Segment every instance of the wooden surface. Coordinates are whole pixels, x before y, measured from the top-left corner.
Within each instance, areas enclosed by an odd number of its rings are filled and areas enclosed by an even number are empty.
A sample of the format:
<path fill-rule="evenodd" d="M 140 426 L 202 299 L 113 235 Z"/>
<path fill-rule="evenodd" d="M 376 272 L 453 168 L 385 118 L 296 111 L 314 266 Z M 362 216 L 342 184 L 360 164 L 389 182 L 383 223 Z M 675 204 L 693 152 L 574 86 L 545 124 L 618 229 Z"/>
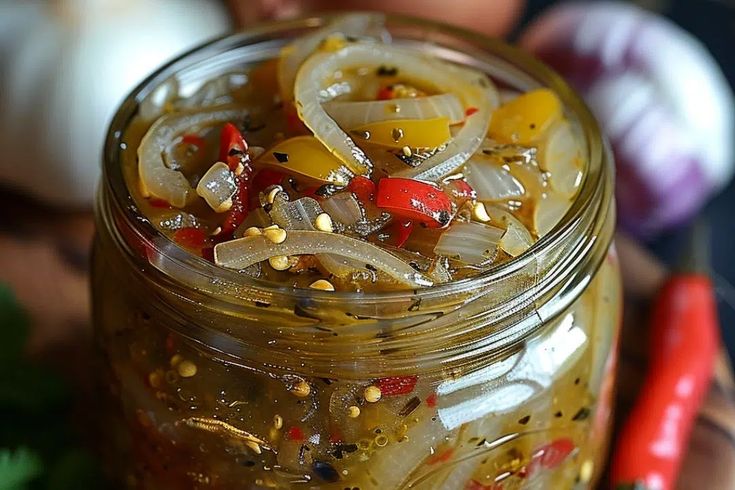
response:
<path fill-rule="evenodd" d="M 28 353 L 41 362 L 53 365 L 69 379 L 77 389 L 79 413 L 83 413 L 90 406 L 84 402 L 90 394 L 92 374 L 89 369 L 90 338 L 87 253 L 93 232 L 92 220 L 88 213 L 64 213 L 37 206 L 22 199 L 0 195 L 0 204 L 7 212 L 0 227 L 0 281 L 10 284 L 31 316 L 34 327 Z M 735 486 L 735 385 L 728 360 L 723 356 L 719 362 L 717 376 L 705 405 L 698 418 L 679 486 L 680 490 L 732 490 Z M 667 275 L 662 266 L 633 242 L 623 237 L 617 238 L 626 291 L 625 318 L 622 337 L 623 346 L 618 376 L 618 416 L 622 416 L 633 402 L 646 361 L 645 350 L 647 333 L 646 310 L 649 300 Z"/>

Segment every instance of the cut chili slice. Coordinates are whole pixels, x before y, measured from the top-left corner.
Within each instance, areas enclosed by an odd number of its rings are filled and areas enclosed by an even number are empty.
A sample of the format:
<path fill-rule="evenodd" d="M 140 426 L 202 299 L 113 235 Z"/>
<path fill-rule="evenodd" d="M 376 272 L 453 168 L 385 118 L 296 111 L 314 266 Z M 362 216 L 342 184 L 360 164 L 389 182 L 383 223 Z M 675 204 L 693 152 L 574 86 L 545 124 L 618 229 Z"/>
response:
<path fill-rule="evenodd" d="M 376 383 L 379 388 L 383 397 L 403 395 L 410 393 L 414 390 L 418 378 L 414 375 L 411 376 L 389 377 L 378 379 Z"/>
<path fill-rule="evenodd" d="M 205 232 L 201 229 L 193 227 L 186 227 L 178 230 L 173 234 L 174 241 L 183 247 L 201 253 L 201 250 L 205 247 L 207 236 Z"/>
<path fill-rule="evenodd" d="M 454 452 L 453 447 L 442 452 L 435 454 L 428 458 L 427 463 L 428 465 L 432 465 L 449 461 L 452 457 Z"/>
<path fill-rule="evenodd" d="M 536 453 L 539 454 L 539 461 L 542 467 L 549 469 L 555 468 L 561 464 L 574 449 L 575 446 L 572 440 L 568 438 L 562 438 L 554 440 L 550 443 L 539 448 Z"/>
<path fill-rule="evenodd" d="M 424 224 L 430 227 L 445 227 L 451 220 L 452 202 L 442 190 L 431 184 L 411 179 L 390 177 L 381 179 L 378 183 L 376 203 L 379 208 L 384 209 L 397 216 Z"/>
<path fill-rule="evenodd" d="M 387 230 L 390 236 L 388 243 L 396 247 L 402 247 L 406 242 L 410 236 L 413 229 L 413 225 L 412 221 L 403 219 L 393 221 Z"/>
<path fill-rule="evenodd" d="M 246 165 L 249 161 L 249 157 L 247 152 L 248 146 L 240 131 L 232 123 L 226 123 L 222 129 L 220 139 L 220 147 L 219 160 L 228 164 L 230 170 L 235 171 L 239 165 Z"/>
<path fill-rule="evenodd" d="M 371 202 L 375 199 L 376 187 L 375 183 L 369 178 L 362 176 L 355 176 L 350 181 L 347 187 L 347 191 L 354 193 L 361 202 L 366 203 Z"/>
<path fill-rule="evenodd" d="M 289 440 L 300 442 L 305 440 L 305 436 L 303 430 L 296 426 L 292 426 L 294 427 L 289 428 L 286 435 Z"/>

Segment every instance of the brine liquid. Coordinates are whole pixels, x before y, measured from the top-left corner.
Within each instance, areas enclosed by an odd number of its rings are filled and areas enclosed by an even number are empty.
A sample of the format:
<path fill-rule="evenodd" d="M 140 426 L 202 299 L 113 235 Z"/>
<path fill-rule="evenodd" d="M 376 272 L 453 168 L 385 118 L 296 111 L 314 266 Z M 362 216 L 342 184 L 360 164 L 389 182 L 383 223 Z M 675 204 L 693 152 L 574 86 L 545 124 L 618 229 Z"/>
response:
<path fill-rule="evenodd" d="M 115 472 L 131 488 L 165 490 L 221 488 L 295 488 L 354 489 L 442 488 L 451 489 L 590 488 L 603 463 L 611 404 L 616 324 L 619 319 L 620 295 L 615 256 L 607 258 L 590 286 L 570 308 L 517 351 L 474 372 L 425 376 L 421 373 L 401 379 L 348 379 L 299 376 L 231 360 L 224 354 L 174 333 L 174 319 L 160 310 L 120 261 L 97 251 L 95 265 L 96 320 L 100 342 L 109 364 L 108 383 L 124 421 L 114 449 Z M 367 387 L 383 386 L 381 400 L 370 403 Z M 103 279 L 115 275 L 115 284 Z"/>

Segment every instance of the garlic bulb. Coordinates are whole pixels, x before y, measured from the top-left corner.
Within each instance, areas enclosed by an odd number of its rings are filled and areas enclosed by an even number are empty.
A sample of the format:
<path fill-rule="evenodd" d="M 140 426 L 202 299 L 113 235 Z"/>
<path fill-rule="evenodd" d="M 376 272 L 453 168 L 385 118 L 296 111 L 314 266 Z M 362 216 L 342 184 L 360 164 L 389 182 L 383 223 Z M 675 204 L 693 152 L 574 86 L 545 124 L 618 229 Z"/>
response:
<path fill-rule="evenodd" d="M 86 206 L 91 203 L 98 180 L 103 141 L 109 121 L 117 105 L 136 84 L 165 61 L 203 41 L 227 31 L 231 27 L 223 3 L 213 0 L 160 0 L 153 2 L 138 0 L 27 0 L 22 2 L 3 2 L 0 6 L 0 161 L 0 181 L 52 204 L 71 206 Z"/>

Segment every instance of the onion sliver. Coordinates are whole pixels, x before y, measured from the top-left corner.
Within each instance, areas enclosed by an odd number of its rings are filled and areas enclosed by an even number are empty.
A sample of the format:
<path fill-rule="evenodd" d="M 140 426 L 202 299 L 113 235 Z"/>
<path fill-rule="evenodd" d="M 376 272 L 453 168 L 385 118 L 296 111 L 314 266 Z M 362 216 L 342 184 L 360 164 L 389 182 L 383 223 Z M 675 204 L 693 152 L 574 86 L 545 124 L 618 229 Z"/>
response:
<path fill-rule="evenodd" d="M 467 183 L 475 190 L 478 200 L 483 200 L 498 201 L 523 197 L 526 192 L 523 184 L 510 173 L 502 167 L 491 161 L 480 159 L 475 157 L 466 164 L 464 172 Z"/>
<path fill-rule="evenodd" d="M 545 235 L 555 227 L 566 213 L 571 206 L 571 200 L 554 192 L 547 192 L 545 197 L 539 200 L 535 203 L 534 224 L 536 233 L 539 238 Z"/>
<path fill-rule="evenodd" d="M 551 174 L 550 179 L 551 186 L 565 197 L 573 197 L 581 184 L 582 176 L 583 154 L 579 138 L 574 133 L 569 123 L 565 121 L 556 125 L 552 130 L 540 154 L 539 166 Z"/>
<path fill-rule="evenodd" d="M 419 55 L 414 51 L 388 45 L 363 44 L 355 43 L 334 52 L 317 52 L 305 61 L 298 73 L 295 86 L 295 97 L 300 118 L 324 145 L 357 174 L 368 174 L 372 165 L 366 155 L 326 112 L 319 97 L 322 83 L 337 71 L 357 67 L 377 70 L 381 66 L 394 66 L 409 74 L 411 79 L 444 93 L 449 92 L 457 94 L 464 107 L 477 109 L 467 120 L 454 139 L 447 144 L 445 150 L 428 158 L 418 167 L 398 172 L 396 176 L 429 180 L 436 180 L 460 167 L 477 149 L 483 141 L 488 128 L 491 111 L 497 104 L 497 94 L 489 79 L 483 74 L 465 69 L 449 63 Z"/>
<path fill-rule="evenodd" d="M 504 233 L 502 229 L 487 225 L 471 222 L 465 223 L 455 223 L 441 235 L 434 249 L 434 253 L 468 264 L 479 264 L 493 259 L 496 255 L 498 245 Z"/>
<path fill-rule="evenodd" d="M 529 230 L 512 214 L 506 210 L 496 205 L 486 203 L 485 208 L 493 223 L 505 228 L 506 232 L 503 236 L 499 244 L 500 248 L 513 257 L 518 256 L 532 246 L 534 240 Z"/>
<path fill-rule="evenodd" d="M 196 189 L 197 194 L 204 199 L 207 203 L 214 211 L 219 213 L 228 211 L 232 206 L 233 203 L 232 198 L 237 190 L 237 186 L 234 175 L 225 162 L 215 162 L 210 168 L 202 177 L 199 182 Z"/>
<path fill-rule="evenodd" d="M 465 112 L 458 97 L 450 92 L 445 94 L 422 97 L 372 101 L 330 101 L 323 104 L 324 109 L 339 126 L 345 130 L 350 130 L 371 123 L 402 119 L 424 119 L 447 118 L 450 124 L 456 124 L 462 122 L 465 117 Z"/>
<path fill-rule="evenodd" d="M 382 34 L 384 30 L 384 16 L 376 13 L 367 13 L 346 15 L 337 19 L 328 25 L 306 36 L 300 37 L 294 42 L 283 48 L 278 65 L 277 75 L 282 97 L 284 101 L 292 100 L 294 84 L 299 69 L 302 64 L 319 46 L 328 36 L 340 33 L 351 36 L 359 36 L 368 34 L 373 32 Z"/>
<path fill-rule="evenodd" d="M 342 192 L 322 201 L 321 206 L 331 216 L 332 220 L 346 227 L 352 226 L 365 217 L 364 211 L 360 204 L 352 193 Z"/>
<path fill-rule="evenodd" d="M 161 117 L 154 123 L 143 138 L 138 149 L 138 169 L 143 189 L 149 194 L 166 201 L 173 206 L 180 208 L 185 206 L 189 195 L 194 191 L 189 182 L 181 172 L 167 167 L 163 159 L 163 154 L 168 146 L 178 137 L 185 133 L 189 133 L 207 127 L 241 119 L 247 115 L 247 110 L 239 108 L 220 108 L 197 112 L 175 113 Z"/>
<path fill-rule="evenodd" d="M 317 216 L 322 213 L 322 208 L 316 200 L 308 197 L 304 197 L 293 201 L 288 201 L 285 193 L 281 192 L 275 196 L 270 215 L 274 223 L 287 230 L 305 230 L 316 231 L 314 224 Z M 314 254 L 325 269 L 335 276 L 343 278 L 348 277 L 357 271 L 364 269 L 364 264 L 335 255 L 325 254 Z"/>
<path fill-rule="evenodd" d="M 425 276 L 417 272 L 408 264 L 382 249 L 365 241 L 334 233 L 315 231 L 296 230 L 288 232 L 286 240 L 278 245 L 261 235 L 233 240 L 217 244 L 214 249 L 214 258 L 217 265 L 232 269 L 240 270 L 277 255 L 289 255 L 322 254 L 337 255 L 358 261 L 382 271 L 399 284 L 414 288 L 432 286 L 432 281 Z"/>

